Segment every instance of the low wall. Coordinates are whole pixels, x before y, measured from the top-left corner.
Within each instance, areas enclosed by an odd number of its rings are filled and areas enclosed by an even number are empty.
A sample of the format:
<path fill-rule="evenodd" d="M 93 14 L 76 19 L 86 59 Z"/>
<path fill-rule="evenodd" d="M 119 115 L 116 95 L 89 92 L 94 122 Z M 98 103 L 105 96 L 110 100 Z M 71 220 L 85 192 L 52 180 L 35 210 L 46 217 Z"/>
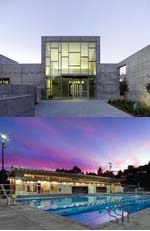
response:
<path fill-rule="evenodd" d="M 22 95 L 20 96 L 12 96 L 4 98 L 0 98 L 0 117 L 7 116 L 15 117 L 16 116 L 26 117 L 27 116 L 34 116 L 35 107 L 34 104 L 34 96 L 32 95 Z"/>

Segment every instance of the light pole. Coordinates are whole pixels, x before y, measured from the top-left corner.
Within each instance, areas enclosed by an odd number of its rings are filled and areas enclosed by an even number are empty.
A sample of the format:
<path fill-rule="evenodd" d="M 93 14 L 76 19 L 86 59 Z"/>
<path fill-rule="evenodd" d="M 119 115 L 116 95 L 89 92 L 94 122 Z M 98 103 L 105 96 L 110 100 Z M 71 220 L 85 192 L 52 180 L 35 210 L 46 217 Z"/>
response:
<path fill-rule="evenodd" d="M 6 148 L 6 142 L 10 140 L 9 139 L 7 135 L 2 133 L 1 132 L 0 136 L 2 144 L 2 172 L 4 169 L 4 151 Z"/>
<path fill-rule="evenodd" d="M 112 165 L 111 161 L 110 163 L 109 161 L 109 170 L 111 174 Z M 111 181 L 110 184 L 110 195 L 112 191 L 111 186 Z"/>

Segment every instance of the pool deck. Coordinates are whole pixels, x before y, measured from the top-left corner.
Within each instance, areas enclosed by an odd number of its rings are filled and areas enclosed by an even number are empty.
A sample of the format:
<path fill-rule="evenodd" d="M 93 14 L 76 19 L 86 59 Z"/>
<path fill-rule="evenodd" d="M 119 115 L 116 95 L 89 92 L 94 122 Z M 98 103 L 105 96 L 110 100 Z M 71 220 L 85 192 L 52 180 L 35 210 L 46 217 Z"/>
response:
<path fill-rule="evenodd" d="M 95 229 L 104 230 L 149 230 L 150 228 L 150 208 L 144 210 L 142 210 L 136 213 L 130 215 L 130 222 L 123 225 L 120 224 L 122 223 L 118 224 L 111 222 L 106 223 L 102 225 L 95 227 Z"/>
<path fill-rule="evenodd" d="M 0 226 L 0 230 L 35 230 L 84 230 L 91 229 L 90 227 L 68 219 L 63 217 L 52 214 L 49 214 L 48 212 L 28 206 L 17 205 L 11 206 L 6 206 L 5 203 L 1 203 L 3 201 L 0 201 Z M 123 225 L 110 222 L 104 224 L 93 228 L 93 229 L 106 230 L 149 230 L 150 228 L 150 209 L 146 209 L 136 213 L 132 214 L 130 217 L 130 222 Z"/>
<path fill-rule="evenodd" d="M 27 206 L 18 205 L 10 206 L 5 206 L 0 204 L 0 230 L 69 230 L 85 230 L 89 228 L 87 227 L 78 223 L 59 216 L 53 214 L 49 214 L 48 212 L 38 209 Z"/>

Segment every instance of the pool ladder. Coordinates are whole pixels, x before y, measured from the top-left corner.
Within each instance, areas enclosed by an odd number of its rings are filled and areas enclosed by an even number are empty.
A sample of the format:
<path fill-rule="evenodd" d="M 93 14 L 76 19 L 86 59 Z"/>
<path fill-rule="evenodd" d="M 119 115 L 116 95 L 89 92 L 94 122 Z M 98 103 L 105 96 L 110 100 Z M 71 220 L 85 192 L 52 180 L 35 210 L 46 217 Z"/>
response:
<path fill-rule="evenodd" d="M 129 218 L 129 213 L 127 212 L 126 211 L 127 215 L 125 215 L 125 211 L 123 206 L 117 206 L 116 205 L 112 206 L 106 207 L 106 209 L 108 213 L 109 216 L 116 219 L 114 220 L 116 221 L 111 220 L 114 221 L 112 222 L 119 223 L 120 220 L 119 217 L 121 218 L 121 224 L 124 225 L 125 223 L 125 216 L 127 219 L 127 223 L 129 223 L 130 217 Z M 116 211 L 117 209 L 121 209 L 121 214 Z M 112 213 L 113 211 L 113 215 Z"/>
<path fill-rule="evenodd" d="M 6 191 L 5 186 L 9 186 L 5 184 L 0 184 L 0 194 L 3 194 L 0 196 L 4 196 L 4 199 L 5 197 L 7 201 L 7 205 L 14 205 L 15 203 L 15 196 L 14 198 L 13 194 L 7 194 L 7 189 Z M 8 191 L 11 193 L 11 190 Z"/>

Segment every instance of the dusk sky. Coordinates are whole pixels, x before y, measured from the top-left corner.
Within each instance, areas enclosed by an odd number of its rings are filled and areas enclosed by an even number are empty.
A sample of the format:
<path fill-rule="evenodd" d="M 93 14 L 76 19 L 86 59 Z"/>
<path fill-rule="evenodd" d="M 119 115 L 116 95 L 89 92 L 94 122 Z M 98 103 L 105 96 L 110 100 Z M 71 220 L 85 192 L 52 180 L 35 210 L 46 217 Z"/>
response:
<path fill-rule="evenodd" d="M 150 0 L 68 0 L 0 0 L 0 53 L 22 63 L 35 63 L 41 61 L 41 36 L 48 35 L 50 36 L 55 35 L 101 35 L 101 61 L 105 63 L 110 62 L 118 62 L 150 43 Z"/>
<path fill-rule="evenodd" d="M 105 171 L 108 167 L 108 163 L 112 161 L 113 170 L 123 169 L 132 164 L 136 166 L 143 164 L 147 164 L 150 160 L 150 118 L 0 118 L 0 132 L 6 133 L 10 136 L 10 140 L 5 151 L 6 166 L 16 165 L 19 166 L 40 169 L 38 168 L 45 169 L 54 170 L 57 168 L 71 168 L 75 165 L 79 166 L 84 171 L 96 171 L 100 165 Z"/>

